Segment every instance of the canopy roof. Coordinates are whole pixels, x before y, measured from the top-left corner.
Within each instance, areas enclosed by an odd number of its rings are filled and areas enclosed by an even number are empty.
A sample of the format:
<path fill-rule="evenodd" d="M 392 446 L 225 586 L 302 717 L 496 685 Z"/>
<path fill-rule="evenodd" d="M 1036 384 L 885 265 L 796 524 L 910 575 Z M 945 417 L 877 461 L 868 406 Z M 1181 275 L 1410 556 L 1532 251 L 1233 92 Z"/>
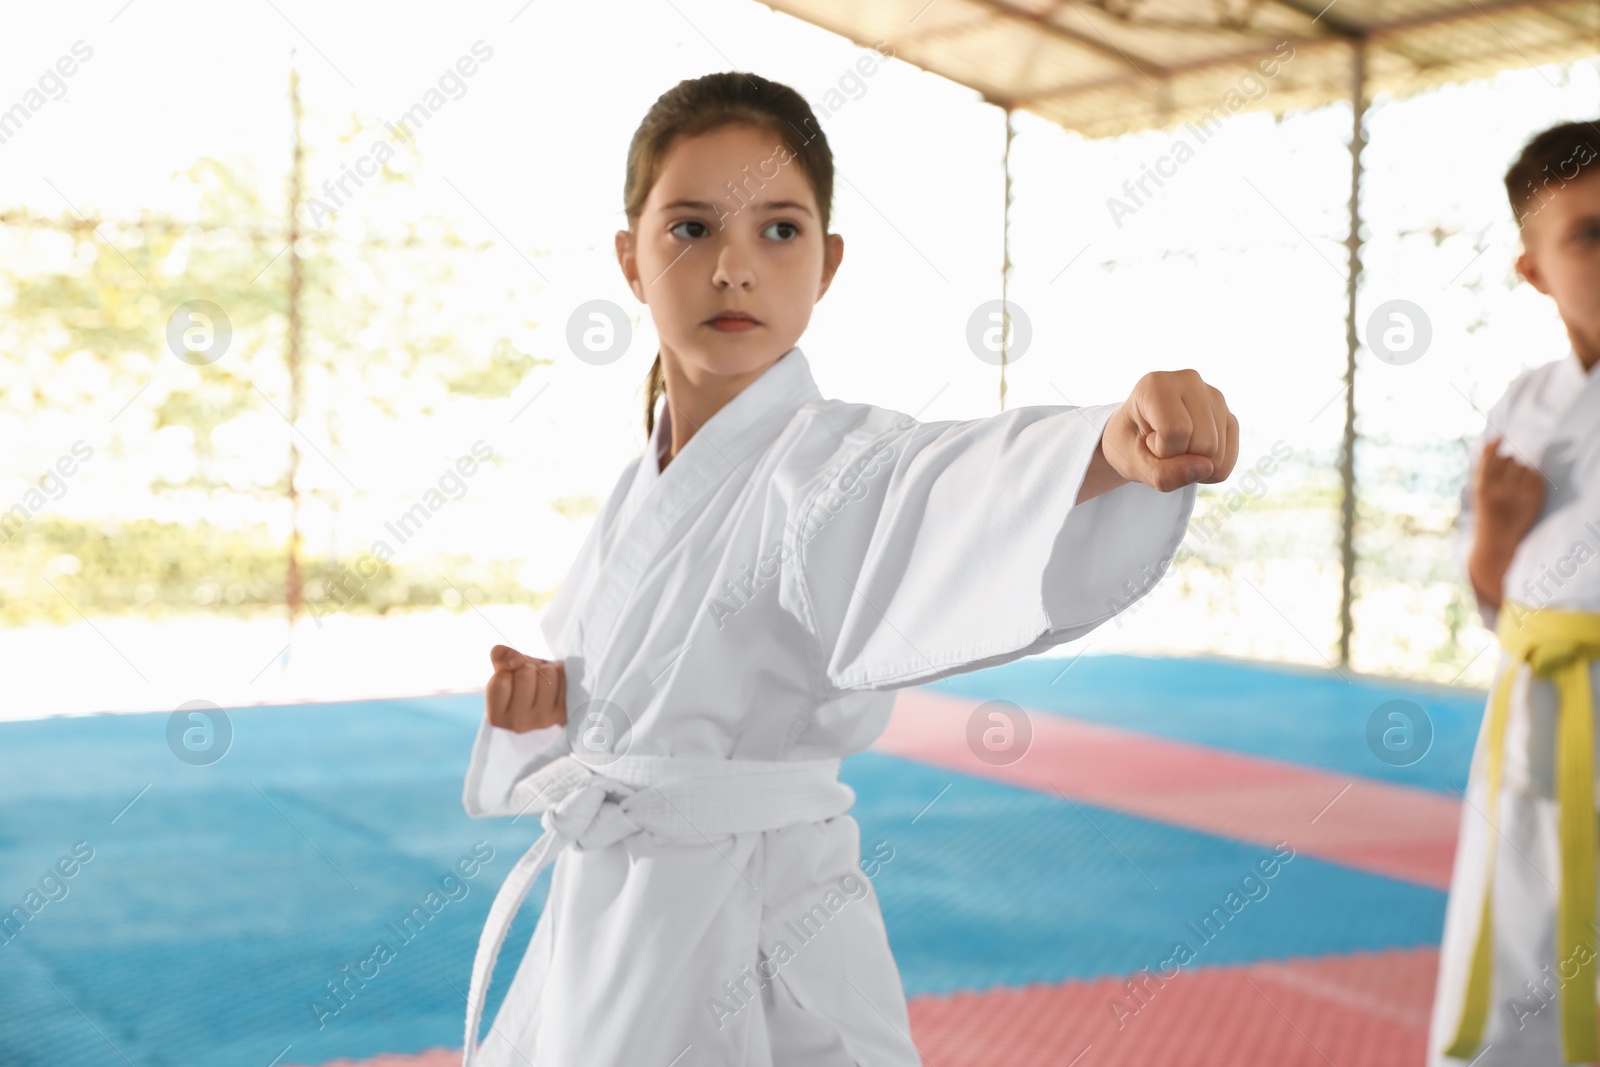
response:
<path fill-rule="evenodd" d="M 1276 114 L 1352 98 L 1354 90 L 1353 42 L 1365 42 L 1365 96 L 1410 94 L 1437 85 L 1488 76 L 1503 69 L 1567 61 L 1600 52 L 1600 3 L 1595 0 L 1332 0 L 973 0 L 762 0 L 769 6 L 870 47 L 886 45 L 896 57 L 975 89 L 995 105 L 1029 111 L 1089 137 L 1111 136 L 1248 110 L 1269 110 Z"/>

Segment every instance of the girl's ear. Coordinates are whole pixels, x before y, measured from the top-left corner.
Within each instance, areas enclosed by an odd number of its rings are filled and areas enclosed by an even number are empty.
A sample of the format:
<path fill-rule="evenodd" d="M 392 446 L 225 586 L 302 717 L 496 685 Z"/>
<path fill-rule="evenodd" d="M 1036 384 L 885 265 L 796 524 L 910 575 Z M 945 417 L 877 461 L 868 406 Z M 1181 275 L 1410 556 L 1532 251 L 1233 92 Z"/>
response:
<path fill-rule="evenodd" d="M 616 231 L 615 246 L 619 264 L 631 290 L 641 303 L 647 303 L 639 274 L 632 230 L 625 229 Z"/>
<path fill-rule="evenodd" d="M 844 238 L 838 234 L 829 234 L 825 239 L 824 260 L 817 300 L 821 299 L 828 289 L 835 274 L 841 264 L 844 252 Z"/>

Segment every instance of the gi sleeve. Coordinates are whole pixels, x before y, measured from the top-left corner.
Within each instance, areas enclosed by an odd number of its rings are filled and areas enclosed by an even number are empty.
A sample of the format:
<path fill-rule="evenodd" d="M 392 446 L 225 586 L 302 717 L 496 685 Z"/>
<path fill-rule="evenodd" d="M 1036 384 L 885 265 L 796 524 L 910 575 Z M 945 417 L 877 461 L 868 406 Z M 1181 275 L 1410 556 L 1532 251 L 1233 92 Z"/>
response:
<path fill-rule="evenodd" d="M 564 726 L 556 725 L 519 734 L 490 724 L 486 714 L 481 720 L 469 762 L 463 793 L 463 806 L 470 816 L 519 815 L 522 807 L 511 799 L 515 784 L 571 750 Z M 601 533 L 613 516 L 637 461 L 626 467 L 597 518 L 593 521 L 557 593 L 541 616 L 539 625 L 549 651 L 539 658 L 567 661 L 572 641 L 571 625 L 596 577 Z"/>
<path fill-rule="evenodd" d="M 793 573 L 795 609 L 818 644 L 826 689 L 896 689 L 1007 662 L 1084 635 L 1143 597 L 1163 574 L 1185 533 L 1196 498 L 1195 485 L 1168 494 L 1133 482 L 1079 504 L 1076 498 L 1116 403 L 1090 407 L 1028 406 L 978 420 L 919 423 L 909 419 L 859 442 L 799 507 Z"/>
<path fill-rule="evenodd" d="M 517 783 L 570 750 L 564 725 L 556 725 L 519 734 L 490 724 L 486 714 L 481 721 L 469 762 L 463 794 L 463 804 L 468 815 L 476 817 L 514 815 L 520 814 L 522 805 L 514 801 L 510 794 Z"/>

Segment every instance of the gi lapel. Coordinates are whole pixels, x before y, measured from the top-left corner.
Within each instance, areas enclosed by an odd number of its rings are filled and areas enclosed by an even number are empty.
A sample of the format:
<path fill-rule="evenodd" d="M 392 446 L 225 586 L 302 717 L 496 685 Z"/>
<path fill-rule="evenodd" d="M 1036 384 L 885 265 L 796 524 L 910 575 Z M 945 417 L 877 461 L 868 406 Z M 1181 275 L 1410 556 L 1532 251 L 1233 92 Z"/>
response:
<path fill-rule="evenodd" d="M 596 671 L 617 635 L 619 621 L 642 575 L 659 558 L 683 519 L 717 486 L 733 479 L 749 482 L 765 453 L 802 405 L 822 398 L 803 352 L 795 346 L 707 420 L 646 490 L 641 504 L 618 536 L 579 613 L 583 652 L 588 663 L 581 668 L 591 682 L 585 697 L 592 697 Z M 651 446 L 640 463 L 657 462 Z M 670 418 L 664 405 L 663 419 Z"/>
<path fill-rule="evenodd" d="M 1600 424 L 1600 369 L 1588 374 L 1577 394 L 1560 416 L 1538 461 L 1538 467 L 1550 483 L 1539 515 L 1541 519 L 1576 499 L 1593 472 L 1587 469 L 1594 461 L 1592 439 Z M 1567 358 L 1577 360 L 1575 353 Z"/>
<path fill-rule="evenodd" d="M 572 629 L 571 624 L 594 580 L 594 570 L 599 565 L 606 530 L 614 522 L 626 499 L 634 490 L 633 481 L 644 474 L 642 460 L 625 468 L 592 525 L 557 592 L 540 619 L 540 627 L 554 660 L 565 660 L 571 649 L 582 647 L 580 632 Z"/>

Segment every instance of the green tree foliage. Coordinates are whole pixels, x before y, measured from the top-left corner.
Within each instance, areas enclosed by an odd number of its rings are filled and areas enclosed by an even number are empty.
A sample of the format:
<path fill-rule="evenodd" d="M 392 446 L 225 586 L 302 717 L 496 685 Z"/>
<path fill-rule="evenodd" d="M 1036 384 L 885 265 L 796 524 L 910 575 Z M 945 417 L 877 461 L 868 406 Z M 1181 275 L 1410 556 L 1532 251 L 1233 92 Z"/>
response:
<path fill-rule="evenodd" d="M 203 158 L 175 177 L 194 211 L 119 221 L 71 215 L 44 221 L 0 214 L 0 341 L 25 370 L 0 378 L 0 411 L 24 425 L 60 412 L 97 425 L 112 438 L 100 454 L 140 481 L 144 515 L 107 515 L 95 523 L 38 516 L 21 535 L 1 544 L 0 617 L 10 624 L 62 615 L 61 598 L 29 575 L 49 572 L 83 592 L 86 610 L 153 609 L 159 605 L 264 608 L 283 604 L 288 545 L 287 531 L 291 395 L 287 360 L 291 257 L 284 178 L 263 179 L 245 165 Z M 362 429 L 374 421 L 419 428 L 448 405 L 505 398 L 531 373 L 551 362 L 520 351 L 515 340 L 535 328 L 516 309 L 528 294 L 509 285 L 485 294 L 480 283 L 483 246 L 462 239 L 449 219 L 418 214 L 413 181 L 420 159 L 409 145 L 320 230 L 301 216 L 301 389 L 298 416 L 301 507 L 332 514 L 368 490 L 362 473 L 385 459 L 363 453 Z M 223 357 L 199 367 L 182 362 L 168 347 L 168 323 L 175 309 L 191 300 L 208 300 L 224 309 L 233 333 Z M 361 599 L 379 609 L 437 601 L 447 583 L 408 560 Z M 137 462 L 157 435 L 179 434 L 191 462 L 178 468 Z M 508 564 L 480 582 L 498 600 L 521 600 Z M 307 174 L 335 171 L 346 147 L 307 152 Z M 333 564 L 315 558 L 301 565 L 309 587 Z M 229 516 L 214 524 L 170 520 L 177 513 Z"/>

